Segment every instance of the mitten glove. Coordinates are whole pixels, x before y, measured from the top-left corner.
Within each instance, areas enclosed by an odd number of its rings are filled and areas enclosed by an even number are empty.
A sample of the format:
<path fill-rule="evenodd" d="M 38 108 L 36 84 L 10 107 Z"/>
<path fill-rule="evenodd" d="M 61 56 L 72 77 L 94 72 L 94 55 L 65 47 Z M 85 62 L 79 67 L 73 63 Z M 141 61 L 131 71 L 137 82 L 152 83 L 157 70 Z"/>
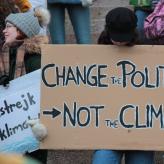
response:
<path fill-rule="evenodd" d="M 32 119 L 30 120 L 29 121 L 28 119 L 27 124 L 31 126 L 32 131 L 35 137 L 40 141 L 44 139 L 47 135 L 47 129 L 44 125 L 40 123 L 39 119 Z"/>

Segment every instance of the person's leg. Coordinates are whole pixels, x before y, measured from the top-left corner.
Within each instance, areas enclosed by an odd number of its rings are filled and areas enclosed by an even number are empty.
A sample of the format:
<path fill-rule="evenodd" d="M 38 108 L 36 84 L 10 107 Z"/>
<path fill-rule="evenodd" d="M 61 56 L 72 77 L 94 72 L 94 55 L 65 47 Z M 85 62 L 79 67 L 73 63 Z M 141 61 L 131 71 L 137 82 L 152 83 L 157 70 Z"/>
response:
<path fill-rule="evenodd" d="M 57 4 L 48 4 L 48 8 L 51 14 L 51 20 L 49 26 L 50 33 L 52 42 L 54 44 L 64 44 L 65 42 L 65 7 L 63 5 Z"/>
<path fill-rule="evenodd" d="M 139 37 L 139 40 L 141 44 L 149 44 L 150 41 L 147 39 L 146 38 L 144 34 L 144 21 L 146 17 L 150 14 L 150 12 L 141 10 L 139 9 L 138 8 L 135 12 L 136 15 L 138 20 L 137 25 L 137 29 Z"/>
<path fill-rule="evenodd" d="M 154 152 L 150 151 L 127 151 L 125 154 L 125 163 L 128 164 L 153 164 L 154 162 Z"/>
<path fill-rule="evenodd" d="M 89 44 L 91 43 L 91 39 L 90 24 L 90 11 L 88 7 L 84 7 L 80 5 L 67 5 L 68 13 L 70 17 L 75 34 L 76 38 L 78 44 Z"/>
<path fill-rule="evenodd" d="M 96 150 L 93 155 L 92 162 L 92 164 L 120 164 L 121 162 L 121 158 L 122 160 L 123 153 L 122 151 L 108 150 Z"/>

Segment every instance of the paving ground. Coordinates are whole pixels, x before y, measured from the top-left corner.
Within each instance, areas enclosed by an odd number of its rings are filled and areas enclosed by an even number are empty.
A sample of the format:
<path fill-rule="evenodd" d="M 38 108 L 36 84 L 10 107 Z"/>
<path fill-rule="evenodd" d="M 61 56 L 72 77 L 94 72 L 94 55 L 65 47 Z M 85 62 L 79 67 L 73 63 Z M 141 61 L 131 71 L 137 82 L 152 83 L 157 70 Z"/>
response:
<path fill-rule="evenodd" d="M 97 38 L 99 34 L 102 30 L 104 26 L 104 17 L 109 10 L 117 6 L 128 6 L 128 0 L 95 0 L 93 6 L 91 6 L 91 27 L 93 43 L 96 43 Z M 91 163 L 92 151 L 65 151 L 59 150 L 61 151 L 49 151 L 48 160 L 48 164 L 89 164 Z M 72 27 L 70 23 L 69 19 L 67 19 L 66 23 L 67 43 L 75 43 L 74 33 L 73 32 Z M 164 152 L 157 152 L 155 158 L 156 164 L 164 164 Z"/>

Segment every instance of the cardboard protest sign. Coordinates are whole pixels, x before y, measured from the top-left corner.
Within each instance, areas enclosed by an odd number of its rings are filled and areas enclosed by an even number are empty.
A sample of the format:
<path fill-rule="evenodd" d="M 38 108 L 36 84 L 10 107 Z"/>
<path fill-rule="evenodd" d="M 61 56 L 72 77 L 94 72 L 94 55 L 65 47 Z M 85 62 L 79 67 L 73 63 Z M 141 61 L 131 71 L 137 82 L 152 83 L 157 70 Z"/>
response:
<path fill-rule="evenodd" d="M 60 45 L 56 46 L 50 45 L 42 46 L 42 71 L 41 94 L 41 120 L 48 128 L 48 138 L 41 144 L 41 148 L 56 149 L 107 149 L 140 150 L 164 150 L 164 74 L 164 46 L 139 46 L 127 47 L 90 45 Z"/>
<path fill-rule="evenodd" d="M 0 118 L 1 122 L 0 127 L 0 152 L 13 153 L 23 153 L 28 151 L 30 152 L 35 150 L 39 148 L 39 143 L 34 137 L 30 127 L 27 125 L 26 120 L 34 118 L 38 118 L 38 114 L 40 113 L 40 70 L 39 70 L 29 74 L 21 77 L 14 80 L 10 82 L 9 88 L 5 89 L 2 85 L 0 88 Z"/>

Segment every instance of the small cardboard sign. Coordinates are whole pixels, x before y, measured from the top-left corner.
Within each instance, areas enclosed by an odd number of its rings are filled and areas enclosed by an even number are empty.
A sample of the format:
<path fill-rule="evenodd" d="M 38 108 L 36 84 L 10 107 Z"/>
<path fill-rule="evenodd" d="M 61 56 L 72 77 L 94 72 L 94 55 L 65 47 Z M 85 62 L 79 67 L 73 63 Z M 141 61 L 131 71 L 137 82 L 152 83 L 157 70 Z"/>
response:
<path fill-rule="evenodd" d="M 38 118 L 38 114 L 40 113 L 40 70 L 34 72 L 16 79 L 10 82 L 10 84 L 8 88 L 4 88 L 3 86 L 0 86 L 0 118 L 1 122 L 0 127 L 0 152 L 7 153 L 24 153 L 28 151 L 30 152 L 35 150 L 39 148 L 39 143 L 34 137 L 30 127 L 26 123 L 28 119 Z"/>
<path fill-rule="evenodd" d="M 164 121 L 164 46 L 138 46 L 128 47 L 89 45 L 44 45 L 42 48 L 42 71 L 41 94 L 41 120 L 48 128 L 48 138 L 41 144 L 41 148 L 54 149 L 107 149 L 140 150 L 164 150 Z"/>

